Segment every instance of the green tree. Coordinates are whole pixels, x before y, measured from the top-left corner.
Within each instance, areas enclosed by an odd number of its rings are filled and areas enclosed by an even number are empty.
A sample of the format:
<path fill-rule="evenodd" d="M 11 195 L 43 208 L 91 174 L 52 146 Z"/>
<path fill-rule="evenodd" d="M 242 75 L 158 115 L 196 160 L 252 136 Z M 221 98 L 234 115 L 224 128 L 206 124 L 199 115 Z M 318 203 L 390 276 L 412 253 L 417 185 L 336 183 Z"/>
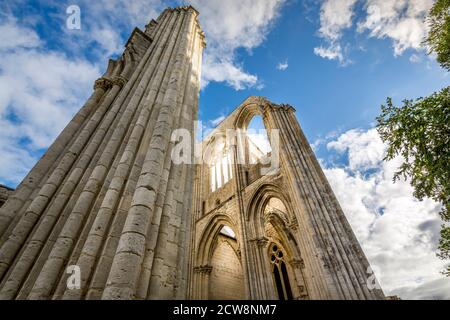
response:
<path fill-rule="evenodd" d="M 450 222 L 450 86 L 428 97 L 415 100 L 405 100 L 402 107 L 395 107 L 391 98 L 387 98 L 387 104 L 381 107 L 382 111 L 377 120 L 377 128 L 382 140 L 388 144 L 385 160 L 390 160 L 400 155 L 404 160 L 394 177 L 394 181 L 403 178 L 410 178 L 411 184 L 414 188 L 414 196 L 421 200 L 426 196 L 442 203 L 441 218 L 446 222 Z M 439 257 L 446 259 L 450 259 L 450 227 L 442 224 Z M 450 266 L 446 273 L 450 276 Z"/>
<path fill-rule="evenodd" d="M 397 156 L 402 156 L 404 161 L 394 176 L 394 182 L 401 178 L 410 178 L 414 191 L 414 196 L 420 200 L 427 196 L 442 204 L 440 215 L 444 222 L 441 229 L 438 256 L 444 260 L 450 259 L 450 86 L 428 97 L 403 101 L 403 105 L 399 107 L 394 106 L 391 98 L 387 98 L 387 103 L 381 107 L 381 114 L 377 119 L 377 129 L 382 139 L 388 146 L 385 160 L 390 160 Z M 436 0 L 427 18 L 430 28 L 430 32 L 424 43 L 429 49 L 429 53 L 437 54 L 437 60 L 443 68 L 450 70 L 450 0 Z M 450 277 L 450 263 L 443 273 Z"/>
<path fill-rule="evenodd" d="M 429 33 L 425 43 L 430 49 L 430 53 L 435 53 L 437 56 L 437 60 L 443 68 L 450 70 L 450 0 L 437 0 L 431 10 L 427 19 L 430 27 Z"/>

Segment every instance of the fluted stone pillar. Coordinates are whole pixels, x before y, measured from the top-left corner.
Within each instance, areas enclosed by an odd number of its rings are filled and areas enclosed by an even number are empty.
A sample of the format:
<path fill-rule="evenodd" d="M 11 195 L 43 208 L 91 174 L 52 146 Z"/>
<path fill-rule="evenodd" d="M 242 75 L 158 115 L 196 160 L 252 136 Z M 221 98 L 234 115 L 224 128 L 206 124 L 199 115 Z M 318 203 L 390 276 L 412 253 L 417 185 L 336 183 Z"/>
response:
<path fill-rule="evenodd" d="M 288 105 L 270 105 L 265 106 L 265 118 L 270 128 L 278 128 L 280 132 L 280 148 L 281 166 L 285 173 L 297 209 L 296 214 L 299 227 L 294 233 L 302 248 L 307 249 L 304 253 L 306 266 L 306 275 L 311 285 L 309 289 L 314 297 L 341 299 L 380 299 L 385 298 L 381 290 L 368 290 L 366 283 L 366 272 L 369 264 L 360 247 L 355 236 L 338 203 L 312 150 L 297 121 L 294 108 Z"/>
<path fill-rule="evenodd" d="M 190 204 L 185 194 L 192 189 L 193 167 L 189 164 L 174 165 L 170 158 L 173 145 L 170 139 L 173 130 L 183 127 L 193 132 L 193 122 L 197 116 L 201 58 L 205 44 L 204 37 L 197 20 L 198 12 L 191 6 L 165 10 L 157 20 L 152 20 L 144 31 L 134 30 L 121 57 L 117 61 L 111 60 L 105 75 L 97 81 L 92 95 L 46 153 L 0 210 L 0 299 L 83 299 L 87 298 L 124 299 L 172 298 L 185 296 L 187 265 L 185 242 L 189 236 Z M 69 265 L 78 266 L 81 272 L 81 288 L 67 288 L 66 281 L 70 275 L 66 272 Z M 181 178 L 184 185 L 177 185 Z"/>

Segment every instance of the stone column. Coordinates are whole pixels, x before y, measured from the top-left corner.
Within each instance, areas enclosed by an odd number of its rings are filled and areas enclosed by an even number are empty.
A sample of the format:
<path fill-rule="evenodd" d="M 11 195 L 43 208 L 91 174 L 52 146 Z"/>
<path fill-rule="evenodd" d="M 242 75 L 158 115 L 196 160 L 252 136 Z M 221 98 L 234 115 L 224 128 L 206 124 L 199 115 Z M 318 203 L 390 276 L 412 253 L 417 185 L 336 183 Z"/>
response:
<path fill-rule="evenodd" d="M 155 205 L 161 180 L 166 157 L 170 152 L 170 136 L 176 122 L 176 115 L 180 108 L 179 91 L 187 85 L 183 75 L 186 64 L 192 63 L 193 57 L 188 54 L 190 46 L 193 40 L 192 30 L 198 33 L 198 29 L 193 27 L 197 14 L 190 6 L 180 16 L 177 22 L 182 22 L 182 30 L 179 34 L 179 46 L 177 54 L 156 123 L 139 177 L 125 224 L 122 232 L 103 296 L 106 299 L 128 299 L 134 297 L 142 268 L 142 264 L 145 254 L 146 242 L 153 215 L 156 209 Z M 164 263 L 170 263 L 170 257 L 160 257 L 160 259 L 154 259 L 152 266 L 152 276 L 159 276 Z M 167 219 L 162 221 L 158 239 L 158 245 L 163 245 L 167 232 Z M 170 203 L 173 192 L 165 195 Z"/>
<path fill-rule="evenodd" d="M 104 238 L 107 234 L 108 228 L 118 201 L 120 201 L 120 195 L 131 169 L 139 147 L 139 142 L 145 130 L 145 125 L 149 120 L 152 104 L 148 104 L 148 108 L 143 108 L 135 125 L 123 153 L 104 198 L 81 252 L 81 254 L 76 264 L 80 266 L 84 271 L 82 279 L 82 287 L 86 287 L 87 281 L 91 276 L 96 257 L 101 254 L 101 250 Z M 151 70 L 157 67 L 157 61 L 162 53 L 164 41 L 166 41 L 169 35 L 170 30 L 168 27 L 163 34 L 161 28 L 157 36 L 163 37 L 156 50 L 149 62 L 147 68 Z M 66 290 L 64 298 L 69 299 L 81 298 L 84 290 Z M 154 77 L 155 82 L 154 85 L 159 85 L 166 68 L 160 68 Z M 151 96 L 146 99 L 153 102 Z M 170 54 L 170 50 L 166 50 L 166 54 Z"/>
<path fill-rule="evenodd" d="M 165 10 L 157 20 L 152 22 L 146 33 L 135 30 L 127 43 L 125 52 L 119 60 L 111 61 L 105 76 L 96 82 L 94 94 L 57 139 L 45 156 L 30 173 L 27 180 L 0 210 L 0 299 L 44 299 L 118 298 L 148 298 L 147 289 L 156 270 L 151 248 L 160 252 L 156 257 L 171 268 L 178 277 L 167 297 L 183 296 L 185 288 L 178 285 L 186 277 L 186 268 L 182 268 L 185 254 L 184 239 L 190 236 L 187 222 L 190 214 L 184 192 L 190 192 L 193 176 L 186 165 L 173 167 L 170 156 L 172 131 L 180 125 L 192 131 L 192 121 L 197 114 L 201 56 L 204 45 L 203 36 L 197 20 L 198 11 L 189 6 Z M 81 268 L 81 287 L 78 291 L 66 288 L 66 267 L 73 263 Z M 162 251 L 167 234 L 174 242 L 173 255 Z M 154 213 L 158 212 L 158 203 L 170 211 L 160 211 L 162 219 L 150 227 Z M 122 259 L 133 251 L 140 254 L 138 259 Z M 145 255 L 148 267 L 142 272 L 142 262 Z M 176 184 L 180 177 L 185 183 L 181 187 Z M 156 204 L 156 194 L 160 199 Z M 124 270 L 125 265 L 130 272 Z"/>
<path fill-rule="evenodd" d="M 212 266 L 206 265 L 201 265 L 203 266 L 194 267 L 195 280 L 194 282 L 197 286 L 196 290 L 194 291 L 198 294 L 194 297 L 194 299 L 201 300 L 207 300 L 209 297 L 209 289 L 210 277 L 212 270 Z"/>
<path fill-rule="evenodd" d="M 290 261 L 291 266 L 294 272 L 294 275 L 296 280 L 296 284 L 298 288 L 300 295 L 297 299 L 307 299 L 308 297 L 307 290 L 305 282 L 303 278 L 303 274 L 302 270 L 305 266 L 304 261 L 303 259 L 294 259 Z"/>
<path fill-rule="evenodd" d="M 274 293 L 274 289 L 271 277 L 272 272 L 268 266 L 268 262 L 267 249 L 269 240 L 265 237 L 261 237 L 252 240 L 253 244 L 253 247 L 255 251 L 255 255 L 256 261 L 254 261 L 255 265 L 255 270 L 257 273 L 257 279 L 259 283 L 259 295 L 254 298 L 259 299 L 265 300 L 270 299 L 275 299 Z"/>
<path fill-rule="evenodd" d="M 239 134 L 235 139 L 235 143 L 229 146 L 233 157 L 233 164 L 232 168 L 233 172 L 233 176 L 235 183 L 234 185 L 238 210 L 240 232 L 239 233 L 240 237 L 239 241 L 241 244 L 241 260 L 245 285 L 246 299 L 257 299 L 258 295 L 256 291 L 255 282 L 256 278 L 255 272 L 253 272 L 253 267 L 252 260 L 253 255 L 252 248 L 248 240 L 248 232 L 246 220 L 246 212 L 242 197 L 242 190 L 246 183 L 245 179 L 245 175 L 240 164 L 241 154 L 241 149 L 239 146 Z"/>
<path fill-rule="evenodd" d="M 308 273 L 314 270 L 315 276 L 309 274 L 308 279 L 311 284 L 310 289 L 313 298 L 366 299 L 377 298 L 377 293 L 368 291 L 367 287 L 362 283 L 362 271 L 367 262 L 352 254 L 352 247 L 359 245 L 351 230 L 343 225 L 344 220 L 348 224 L 342 212 L 335 207 L 337 201 L 327 184 L 322 171 L 295 117 L 294 110 L 290 105 L 266 105 L 265 112 L 271 128 L 280 128 L 281 158 L 282 166 L 290 187 L 297 210 L 296 217 L 299 223 L 299 237 L 304 254 L 306 267 L 304 272 Z M 313 226 L 305 230 L 304 226 Z"/>

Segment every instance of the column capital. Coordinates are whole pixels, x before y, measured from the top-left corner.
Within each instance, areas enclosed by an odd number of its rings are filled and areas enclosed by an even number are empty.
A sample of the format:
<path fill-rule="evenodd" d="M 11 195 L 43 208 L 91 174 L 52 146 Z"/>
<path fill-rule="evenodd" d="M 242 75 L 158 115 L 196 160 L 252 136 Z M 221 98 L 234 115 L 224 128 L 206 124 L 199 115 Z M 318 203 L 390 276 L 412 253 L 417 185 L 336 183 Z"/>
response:
<path fill-rule="evenodd" d="M 194 272 L 197 273 L 206 274 L 210 274 L 212 270 L 212 266 L 208 265 L 200 265 L 202 266 L 198 266 L 194 267 Z"/>
<path fill-rule="evenodd" d="M 105 77 L 100 77 L 102 78 L 97 79 L 94 84 L 94 90 L 98 89 L 99 88 L 103 89 L 105 91 L 109 89 L 113 85 L 113 81 L 109 78 Z"/>
<path fill-rule="evenodd" d="M 114 85 L 118 85 L 118 86 L 122 87 L 126 84 L 127 80 L 125 77 L 121 76 L 114 76 L 112 80 L 112 82 Z"/>
<path fill-rule="evenodd" d="M 250 241 L 252 241 L 256 243 L 258 247 L 264 247 L 268 244 L 269 240 L 268 238 L 264 237 L 258 237 L 260 238 L 255 238 Z"/>
<path fill-rule="evenodd" d="M 294 268 L 302 269 L 305 268 L 305 264 L 303 259 L 301 258 L 299 259 L 293 259 L 292 258 L 291 263 Z"/>
<path fill-rule="evenodd" d="M 294 217 L 290 223 L 289 223 L 288 227 L 293 231 L 297 231 L 299 224 L 298 226 L 298 222 L 296 218 Z"/>

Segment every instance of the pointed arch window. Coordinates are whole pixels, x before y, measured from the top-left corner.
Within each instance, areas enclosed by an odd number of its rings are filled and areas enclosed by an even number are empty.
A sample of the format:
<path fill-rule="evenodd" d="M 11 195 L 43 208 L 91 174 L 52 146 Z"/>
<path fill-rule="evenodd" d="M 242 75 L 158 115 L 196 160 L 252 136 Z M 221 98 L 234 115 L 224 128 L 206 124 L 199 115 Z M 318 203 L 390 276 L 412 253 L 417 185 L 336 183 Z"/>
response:
<path fill-rule="evenodd" d="M 210 179 L 211 189 L 214 193 L 214 191 L 220 188 L 228 182 L 233 177 L 232 170 L 232 165 L 231 156 L 229 152 L 224 152 L 223 156 L 219 156 L 212 166 L 210 168 Z"/>
<path fill-rule="evenodd" d="M 281 248 L 279 248 L 275 243 L 271 247 L 269 254 L 272 267 L 273 278 L 275 285 L 278 297 L 281 300 L 292 300 L 293 298 L 292 292 L 290 284 L 284 256 L 285 256 Z"/>

